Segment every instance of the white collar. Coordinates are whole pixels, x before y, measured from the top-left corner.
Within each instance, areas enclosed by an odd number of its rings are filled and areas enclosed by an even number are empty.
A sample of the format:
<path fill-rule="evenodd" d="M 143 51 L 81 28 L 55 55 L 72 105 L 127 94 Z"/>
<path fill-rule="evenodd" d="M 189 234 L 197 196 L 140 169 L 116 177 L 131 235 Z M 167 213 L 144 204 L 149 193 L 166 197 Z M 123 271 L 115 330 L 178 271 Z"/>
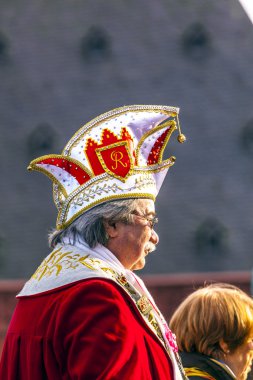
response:
<path fill-rule="evenodd" d="M 127 279 L 132 285 L 136 287 L 141 294 L 148 293 L 150 298 L 153 300 L 144 283 L 139 276 L 138 276 L 130 270 L 125 268 L 121 262 L 117 258 L 110 250 L 101 244 L 97 244 L 94 248 L 89 247 L 87 243 L 79 237 L 74 243 L 71 239 L 67 238 L 63 238 L 63 244 L 69 245 L 73 245 L 75 247 L 79 249 L 87 254 L 88 253 L 93 257 L 95 257 L 110 264 L 116 271 L 125 275 Z"/>
<path fill-rule="evenodd" d="M 92 256 L 107 262 L 111 264 L 113 266 L 119 271 L 125 271 L 124 267 L 114 254 L 111 251 L 101 244 L 97 244 L 94 248 L 90 248 L 88 244 L 83 240 L 79 239 L 74 242 L 70 240 L 72 239 L 64 238 L 63 240 L 63 244 L 76 246 L 74 247 L 79 248 L 80 248 L 81 251 L 85 251 L 85 253 L 89 253 Z"/>
<path fill-rule="evenodd" d="M 131 284 L 138 289 L 141 294 L 149 294 L 149 293 L 142 280 L 130 270 L 125 268 L 112 252 L 99 243 L 95 248 L 90 248 L 87 243 L 80 239 L 74 243 L 69 238 L 65 238 L 62 243 L 58 244 L 53 251 L 43 261 L 31 278 L 25 285 L 18 296 L 27 296 L 41 293 L 46 291 L 55 289 L 60 287 L 83 279 L 95 277 L 105 277 L 105 274 L 101 271 L 92 271 L 80 263 L 80 260 L 85 259 L 89 256 L 90 260 L 98 259 L 106 263 L 114 270 L 118 273 L 124 275 Z M 151 299 L 153 298 L 149 295 Z"/>

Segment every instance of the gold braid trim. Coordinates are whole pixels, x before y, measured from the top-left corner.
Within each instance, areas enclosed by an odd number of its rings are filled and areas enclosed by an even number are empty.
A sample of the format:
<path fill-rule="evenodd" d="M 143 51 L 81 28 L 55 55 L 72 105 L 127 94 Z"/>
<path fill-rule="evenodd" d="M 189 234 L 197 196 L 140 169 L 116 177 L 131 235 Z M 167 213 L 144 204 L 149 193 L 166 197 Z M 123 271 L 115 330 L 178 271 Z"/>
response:
<path fill-rule="evenodd" d="M 198 376 L 207 379 L 211 380 L 215 380 L 215 378 L 214 378 L 206 372 L 203 371 L 195 367 L 191 367 L 193 368 L 184 368 L 186 376 L 189 377 Z"/>

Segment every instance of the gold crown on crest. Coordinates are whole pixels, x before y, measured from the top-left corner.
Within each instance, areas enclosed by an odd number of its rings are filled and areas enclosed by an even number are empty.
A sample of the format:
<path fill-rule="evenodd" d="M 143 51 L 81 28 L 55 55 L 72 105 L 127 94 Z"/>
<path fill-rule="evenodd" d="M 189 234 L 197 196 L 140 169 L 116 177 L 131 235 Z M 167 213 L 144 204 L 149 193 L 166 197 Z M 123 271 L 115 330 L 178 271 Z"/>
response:
<path fill-rule="evenodd" d="M 116 199 L 139 198 L 147 198 L 155 200 L 169 167 L 173 165 L 176 157 L 172 156 L 166 160 L 162 160 L 164 150 L 174 130 L 178 128 L 179 132 L 178 139 L 181 143 L 185 141 L 185 137 L 181 132 L 178 118 L 179 108 L 169 106 L 149 105 L 131 105 L 114 109 L 97 117 L 86 124 L 78 130 L 66 145 L 61 155 L 53 154 L 42 156 L 32 161 L 27 170 L 35 170 L 45 173 L 53 182 L 53 193 L 54 201 L 58 210 L 57 229 L 65 228 L 75 219 L 89 209 L 101 203 Z"/>

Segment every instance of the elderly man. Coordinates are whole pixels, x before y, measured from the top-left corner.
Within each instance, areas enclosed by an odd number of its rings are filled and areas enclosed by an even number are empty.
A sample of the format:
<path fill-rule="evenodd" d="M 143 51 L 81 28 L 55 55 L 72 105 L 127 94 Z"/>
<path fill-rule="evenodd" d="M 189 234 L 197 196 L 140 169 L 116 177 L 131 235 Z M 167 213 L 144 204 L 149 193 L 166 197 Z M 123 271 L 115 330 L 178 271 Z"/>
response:
<path fill-rule="evenodd" d="M 72 137 L 61 154 L 44 156 L 32 161 L 29 168 L 43 172 L 53 180 L 53 197 L 58 210 L 57 228 L 49 237 L 52 252 L 42 263 L 18 295 L 18 303 L 9 327 L 0 364 L 0 378 L 6 380 L 90 380 L 97 379 L 104 380 L 123 379 L 153 380 L 184 379 L 184 374 L 178 356 L 174 337 L 144 284 L 132 271 L 144 267 L 147 255 L 154 250 L 159 238 L 153 227 L 157 221 L 154 202 L 168 168 L 174 163 L 175 157 L 162 161 L 163 152 L 172 132 L 179 127 L 178 141 L 183 142 L 184 138 L 180 131 L 177 108 L 166 106 L 142 106 L 134 105 L 116 109 L 101 115 L 85 125 Z"/>

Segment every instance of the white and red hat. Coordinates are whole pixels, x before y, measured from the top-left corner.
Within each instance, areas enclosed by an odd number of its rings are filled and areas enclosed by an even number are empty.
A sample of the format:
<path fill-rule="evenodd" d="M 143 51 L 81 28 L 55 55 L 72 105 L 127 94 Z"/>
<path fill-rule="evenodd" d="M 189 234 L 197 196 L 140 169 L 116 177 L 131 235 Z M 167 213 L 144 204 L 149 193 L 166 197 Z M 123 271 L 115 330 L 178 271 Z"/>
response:
<path fill-rule="evenodd" d="M 176 161 L 174 156 L 163 161 L 163 152 L 173 131 L 178 128 L 179 132 L 178 141 L 182 142 L 186 139 L 181 133 L 178 118 L 179 109 L 175 107 L 154 105 L 130 105 L 112 110 L 97 117 L 80 128 L 68 142 L 61 155 L 53 154 L 40 157 L 31 162 L 27 169 L 41 171 L 53 180 L 53 194 L 55 203 L 59 212 L 56 225 L 58 230 L 64 228 L 84 212 L 101 203 L 116 199 L 139 198 L 147 198 L 155 200 L 169 167 Z"/>

